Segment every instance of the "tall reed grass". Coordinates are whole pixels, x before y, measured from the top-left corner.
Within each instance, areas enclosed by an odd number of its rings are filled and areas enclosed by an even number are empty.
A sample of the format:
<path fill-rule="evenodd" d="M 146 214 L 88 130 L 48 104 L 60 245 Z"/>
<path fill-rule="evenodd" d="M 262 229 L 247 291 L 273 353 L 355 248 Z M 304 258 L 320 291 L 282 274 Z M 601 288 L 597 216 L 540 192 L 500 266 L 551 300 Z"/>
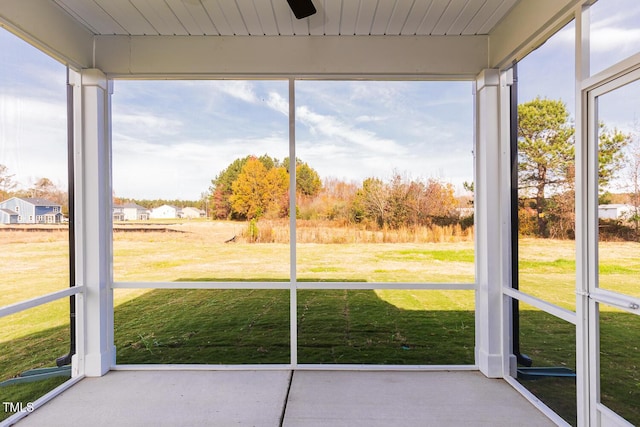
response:
<path fill-rule="evenodd" d="M 363 243 L 429 243 L 452 242 L 466 242 L 474 240 L 474 228 L 470 227 L 463 229 L 459 224 L 442 226 L 436 225 L 394 229 L 384 228 L 380 229 L 359 225 L 346 225 L 328 221 L 316 221 L 298 220 L 296 224 L 296 243 L 342 244 Z M 282 220 L 263 220 L 254 223 L 250 229 L 248 225 L 243 230 L 240 237 L 245 241 L 252 241 L 256 243 L 289 243 L 289 222 Z"/>

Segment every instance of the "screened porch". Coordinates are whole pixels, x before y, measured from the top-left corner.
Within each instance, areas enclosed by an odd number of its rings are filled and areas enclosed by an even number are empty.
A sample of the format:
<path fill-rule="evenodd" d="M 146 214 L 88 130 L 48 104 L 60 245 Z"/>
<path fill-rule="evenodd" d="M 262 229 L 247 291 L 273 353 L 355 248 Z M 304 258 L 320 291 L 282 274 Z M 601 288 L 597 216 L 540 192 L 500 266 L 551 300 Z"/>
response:
<path fill-rule="evenodd" d="M 54 225 L 0 224 L 0 243 L 6 260 L 0 268 L 0 319 L 2 424 L 16 425 L 230 425 L 629 425 L 640 424 L 637 379 L 640 297 L 635 279 L 640 263 L 637 98 L 640 94 L 639 10 L 632 0 L 315 1 L 310 15 L 297 19 L 294 1 L 10 0 L 0 4 L 0 46 L 6 46 L 0 104 L 2 202 L 12 197 L 60 197 L 64 222 Z M 63 178 L 24 185 L 38 156 L 45 160 L 32 169 Z M 30 115 L 59 120 L 38 135 Z M 604 218 L 597 213 L 605 206 L 618 206 L 617 218 Z M 37 102 L 57 95 L 58 107 L 48 110 Z"/>

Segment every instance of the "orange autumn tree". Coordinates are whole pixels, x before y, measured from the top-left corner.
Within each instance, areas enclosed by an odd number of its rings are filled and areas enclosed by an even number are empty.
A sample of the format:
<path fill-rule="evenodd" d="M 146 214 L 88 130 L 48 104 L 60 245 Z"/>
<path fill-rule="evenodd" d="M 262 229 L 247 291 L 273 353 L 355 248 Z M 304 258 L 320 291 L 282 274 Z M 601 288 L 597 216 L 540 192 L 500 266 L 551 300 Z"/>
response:
<path fill-rule="evenodd" d="M 240 217 L 248 219 L 257 219 L 264 216 L 273 217 L 282 217 L 288 207 L 288 191 L 289 183 L 288 174 L 285 168 L 280 166 L 275 166 L 269 169 L 257 157 L 250 157 L 245 163 L 236 179 L 232 184 L 232 193 L 229 198 L 232 210 Z"/>

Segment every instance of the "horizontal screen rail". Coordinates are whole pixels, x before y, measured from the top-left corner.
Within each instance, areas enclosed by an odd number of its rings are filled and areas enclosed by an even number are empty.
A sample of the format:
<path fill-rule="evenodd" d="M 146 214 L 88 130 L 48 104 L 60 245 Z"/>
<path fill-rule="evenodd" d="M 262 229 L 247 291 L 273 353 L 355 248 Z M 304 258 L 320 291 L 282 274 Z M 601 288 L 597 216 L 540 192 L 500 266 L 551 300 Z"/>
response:
<path fill-rule="evenodd" d="M 570 323 L 576 325 L 577 321 L 576 313 L 527 294 L 514 289 L 503 287 L 503 293 L 510 297 L 535 307 L 545 312 L 557 317 Z"/>
<path fill-rule="evenodd" d="M 475 290 L 475 284 L 471 283 L 411 283 L 377 282 L 365 283 L 343 282 L 297 282 L 297 289 L 364 289 L 368 290 L 385 289 L 438 290 Z"/>
<path fill-rule="evenodd" d="M 476 286 L 475 283 L 437 283 L 385 282 L 299 282 L 239 282 L 229 281 L 219 282 L 182 281 L 178 282 L 113 282 L 112 289 L 281 289 L 288 290 L 292 288 L 299 289 L 341 289 L 364 290 L 387 289 L 397 289 L 416 290 L 420 289 L 429 290 L 475 290 Z"/>
<path fill-rule="evenodd" d="M 6 306 L 0 308 L 0 318 L 4 317 L 51 302 L 82 292 L 84 290 L 84 286 L 74 286 L 76 287 L 71 287 L 58 291 L 30 299 Z"/>
<path fill-rule="evenodd" d="M 373 364 L 239 364 L 235 365 L 223 364 L 116 364 L 111 366 L 111 370 L 126 371 L 238 371 L 259 370 L 266 371 L 275 370 L 340 371 L 479 371 L 478 365 L 395 365 Z"/>
<path fill-rule="evenodd" d="M 621 309 L 633 314 L 640 314 L 640 299 L 629 295 L 625 295 L 612 291 L 601 289 L 597 289 L 589 293 L 589 297 L 593 300 L 601 304 L 605 304 L 611 306 Z"/>

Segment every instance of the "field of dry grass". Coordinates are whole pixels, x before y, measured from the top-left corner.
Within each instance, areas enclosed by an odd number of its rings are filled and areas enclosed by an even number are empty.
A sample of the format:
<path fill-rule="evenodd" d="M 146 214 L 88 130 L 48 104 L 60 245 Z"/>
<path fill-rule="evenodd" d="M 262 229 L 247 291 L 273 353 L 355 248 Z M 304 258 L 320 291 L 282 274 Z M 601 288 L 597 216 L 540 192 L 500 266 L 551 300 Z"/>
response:
<path fill-rule="evenodd" d="M 290 254 L 287 224 L 258 224 L 261 229 L 269 230 L 281 243 L 248 243 L 243 237 L 247 228 L 246 223 L 219 221 L 165 221 L 152 224 L 132 223 L 116 224 L 113 240 L 114 281 L 170 281 L 195 280 L 290 281 Z M 395 235 L 387 231 L 374 231 L 306 225 L 299 229 L 297 251 L 297 276 L 299 280 L 330 281 L 401 282 L 473 282 L 473 245 L 468 236 L 448 236 L 451 242 L 433 243 L 415 243 L 416 238 L 410 243 L 374 243 L 378 241 L 406 241 L 406 229 Z M 63 229 L 45 226 L 36 231 L 31 227 L 0 231 L 3 259 L 0 265 L 0 306 L 4 306 L 68 287 L 69 278 L 68 233 Z M 67 322 L 67 301 L 60 301 L 0 319 L 0 342 Z M 118 289 L 115 293 L 116 304 L 121 304 L 143 294 L 145 290 Z M 447 259 L 456 252 L 457 259 Z M 224 243 L 235 236 L 235 242 Z"/>
<path fill-rule="evenodd" d="M 129 223 L 116 225 L 113 240 L 113 255 L 114 281 L 168 282 L 173 281 L 290 281 L 290 249 L 284 238 L 278 237 L 279 243 L 248 243 L 243 237 L 247 228 L 247 223 L 220 221 L 168 221 L 151 224 Z M 317 281 L 474 283 L 474 252 L 472 234 L 441 230 L 439 243 L 430 242 L 433 234 L 407 238 L 405 229 L 395 234 L 389 232 L 330 227 L 326 224 L 301 223 L 297 233 L 296 272 L 298 280 Z M 57 229 L 52 231 L 0 231 L 3 259 L 0 265 L 0 307 L 68 287 L 68 232 Z M 524 291 L 569 309 L 575 309 L 575 249 L 573 241 L 522 239 L 520 245 L 520 288 Z M 608 288 L 636 295 L 640 294 L 634 279 L 640 271 L 640 244 L 625 242 L 601 243 L 601 280 Z M 24 325 L 19 328 L 1 328 L 0 341 L 23 335 L 66 320 L 67 304 L 60 301 L 0 320 L 0 327 L 9 323 Z M 116 304 L 121 304 L 143 294 L 145 290 L 120 289 L 115 292 Z M 287 223 L 266 223 L 257 225 L 275 236 L 288 235 Z M 147 231 L 129 231 L 144 226 Z M 225 243 L 235 236 L 235 241 Z"/>
<path fill-rule="evenodd" d="M 290 281 L 290 249 L 287 243 L 249 243 L 242 237 L 247 228 L 246 223 L 219 221 L 165 222 L 152 224 L 117 224 L 113 240 L 114 281 L 149 282 L 196 281 Z M 403 239 L 404 230 L 394 236 L 387 234 L 387 239 L 414 241 L 398 243 L 373 243 L 373 236 L 383 237 L 385 232 L 330 227 L 305 223 L 298 231 L 295 260 L 297 280 L 306 281 L 407 282 L 474 283 L 474 242 L 467 236 L 450 234 L 439 243 L 415 242 L 421 238 Z M 68 232 L 57 229 L 52 231 L 0 231 L 3 261 L 0 265 L 0 307 L 68 287 Z M 569 309 L 575 309 L 575 243 L 571 241 L 522 239 L 520 243 L 520 289 L 528 293 Z M 640 296 L 640 289 L 634 280 L 640 272 L 640 244 L 624 242 L 600 243 L 600 268 L 602 284 L 605 288 Z M 67 319 L 68 306 L 66 301 L 60 301 L 0 319 L 0 342 L 64 323 Z M 116 304 L 121 304 L 148 292 L 142 289 L 119 289 L 114 292 Z M 283 234 L 287 224 L 265 223 L 258 226 L 264 229 L 279 230 L 272 235 Z M 129 231 L 144 226 L 147 231 Z M 225 243 L 235 236 L 235 241 Z"/>

